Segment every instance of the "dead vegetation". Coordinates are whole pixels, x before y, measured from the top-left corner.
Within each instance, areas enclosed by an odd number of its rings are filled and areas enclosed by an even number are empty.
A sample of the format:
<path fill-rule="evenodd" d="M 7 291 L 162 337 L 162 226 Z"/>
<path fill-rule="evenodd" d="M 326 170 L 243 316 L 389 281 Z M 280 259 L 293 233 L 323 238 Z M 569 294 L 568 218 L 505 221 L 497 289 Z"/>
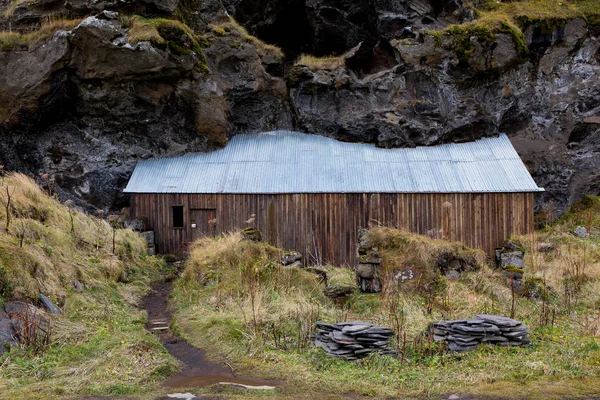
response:
<path fill-rule="evenodd" d="M 270 55 L 278 59 L 284 59 L 284 54 L 280 47 L 266 43 L 258 38 L 249 34 L 247 30 L 234 19 L 231 16 L 229 21 L 217 25 L 213 25 L 212 28 L 213 33 L 218 36 L 222 36 L 229 35 L 233 33 L 237 35 L 245 42 L 254 46 L 260 56 Z"/>
<path fill-rule="evenodd" d="M 345 65 L 345 59 L 343 55 L 341 56 L 317 57 L 310 55 L 303 55 L 295 62 L 295 65 L 299 65 L 307 67 L 313 71 L 322 70 L 334 70 Z"/>
<path fill-rule="evenodd" d="M 235 233 L 216 238 L 207 238 L 201 239 L 193 245 L 186 267 L 179 283 L 178 300 L 193 307 L 187 311 L 191 313 L 200 311 L 210 316 L 210 324 L 202 329 L 223 329 L 222 323 L 232 325 L 227 329 L 236 329 L 246 340 L 246 350 L 253 353 L 266 347 L 303 349 L 307 347 L 314 322 L 325 313 L 331 310 L 329 301 L 320 290 L 320 279 L 318 275 L 295 268 L 286 268 L 280 264 L 281 250 L 267 244 L 243 239 L 241 233 Z M 188 316 L 179 316 L 177 320 L 182 321 Z"/>
<path fill-rule="evenodd" d="M 31 51 L 41 44 L 45 42 L 52 37 L 54 33 L 61 30 L 68 31 L 76 27 L 83 19 L 51 19 L 51 20 L 44 22 L 39 29 L 28 33 L 6 32 L 0 32 L 0 51 L 4 51 L 27 50 Z"/>
<path fill-rule="evenodd" d="M 1 231 L 0 236 L 0 295 L 6 297 L 24 297 L 35 298 L 41 292 L 55 299 L 64 298 L 67 290 L 72 282 L 77 281 L 94 285 L 103 283 L 107 277 L 111 280 L 125 280 L 141 266 L 139 255 L 145 254 L 145 242 L 140 236 L 129 230 L 119 229 L 115 231 L 115 242 L 114 253 L 112 246 L 112 229 L 109 223 L 105 220 L 89 216 L 57 201 L 51 197 L 29 177 L 18 173 L 9 173 L 0 179 L 3 209 L 0 218 Z M 9 199 L 7 192 L 12 194 Z"/>

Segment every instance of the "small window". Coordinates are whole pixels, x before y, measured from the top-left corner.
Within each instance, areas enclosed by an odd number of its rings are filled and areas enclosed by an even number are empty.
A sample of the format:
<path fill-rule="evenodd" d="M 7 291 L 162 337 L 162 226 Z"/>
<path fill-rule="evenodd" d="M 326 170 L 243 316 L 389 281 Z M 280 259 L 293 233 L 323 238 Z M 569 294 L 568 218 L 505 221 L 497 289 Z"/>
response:
<path fill-rule="evenodd" d="M 182 228 L 184 227 L 183 206 L 173 206 L 172 209 L 172 213 L 173 227 L 176 228 Z"/>

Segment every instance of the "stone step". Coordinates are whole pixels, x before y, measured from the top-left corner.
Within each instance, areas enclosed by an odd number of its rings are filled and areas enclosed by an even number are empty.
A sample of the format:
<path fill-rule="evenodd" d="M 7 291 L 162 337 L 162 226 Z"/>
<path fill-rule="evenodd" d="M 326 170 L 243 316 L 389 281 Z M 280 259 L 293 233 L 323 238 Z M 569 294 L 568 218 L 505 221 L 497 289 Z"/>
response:
<path fill-rule="evenodd" d="M 167 330 L 170 328 L 167 326 L 163 326 L 159 327 L 154 327 L 150 329 L 153 331 L 162 331 Z"/>

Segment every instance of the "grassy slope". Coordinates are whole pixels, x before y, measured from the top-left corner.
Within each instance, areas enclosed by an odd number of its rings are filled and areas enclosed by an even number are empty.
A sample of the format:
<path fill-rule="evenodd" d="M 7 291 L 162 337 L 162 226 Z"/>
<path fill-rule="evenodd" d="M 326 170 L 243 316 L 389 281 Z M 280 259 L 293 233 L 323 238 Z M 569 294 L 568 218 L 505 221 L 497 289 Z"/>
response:
<path fill-rule="evenodd" d="M 257 244 L 245 242 L 242 246 L 236 236 L 198 244 L 175 291 L 174 304 L 178 307 L 177 322 L 184 336 L 194 343 L 208 349 L 213 357 L 227 360 L 238 372 L 285 380 L 288 384 L 278 391 L 277 397 L 298 398 L 318 390 L 329 394 L 329 398 L 343 397 L 347 392 L 377 396 L 421 396 L 458 392 L 493 395 L 505 398 L 517 396 L 536 398 L 582 397 L 600 393 L 600 313 L 596 307 L 600 302 L 600 236 L 579 240 L 568 233 L 578 224 L 585 222 L 591 230 L 600 228 L 600 201 L 592 198 L 586 212 L 579 210 L 532 236 L 517 238 L 529 252 L 526 260 L 527 278 L 545 280 L 553 289 L 547 302 L 516 296 L 515 317 L 522 320 L 532 328 L 533 347 L 525 348 L 482 347 L 466 354 L 454 354 L 429 341 L 423 333 L 431 321 L 467 317 L 484 312 L 510 316 L 511 292 L 504 277 L 487 266 L 476 272 L 464 273 L 459 282 L 437 277 L 437 291 L 431 299 L 421 285 L 406 285 L 397 291 L 388 289 L 384 295 L 355 294 L 342 306 L 320 296 L 321 287 L 304 272 L 296 270 L 294 279 L 284 278 L 290 272 L 277 266 L 277 251 L 257 253 Z M 315 318 L 331 322 L 343 320 L 365 320 L 392 326 L 400 320 L 400 331 L 406 334 L 403 360 L 374 356 L 353 364 L 331 359 L 321 351 L 303 343 L 305 327 L 298 321 L 312 322 Z M 432 254 L 451 245 L 382 228 L 373 231 L 385 259 L 430 265 Z M 269 276 L 261 278 L 254 299 L 257 324 L 253 323 L 250 286 L 243 276 L 250 266 L 256 270 L 269 269 Z M 570 271 L 575 264 L 581 267 L 581 285 L 574 293 L 572 284 L 574 276 Z M 536 251 L 539 242 L 548 243 L 552 249 L 546 253 Z M 541 321 L 544 309 L 550 310 L 554 323 Z M 419 251 L 406 258 L 402 245 Z M 431 315 L 427 312 L 428 302 L 432 309 Z"/>
<path fill-rule="evenodd" d="M 13 194 L 9 232 L 5 232 L 6 218 L 4 208 L 0 208 L 0 302 L 13 298 L 36 298 L 38 293 L 45 293 L 63 307 L 64 315 L 55 319 L 52 326 L 53 339 L 49 348 L 39 351 L 14 348 L 0 359 L 0 398 L 49 398 L 80 394 L 100 394 L 145 393 L 176 368 L 176 363 L 166 352 L 155 337 L 144 329 L 146 314 L 135 307 L 148 290 L 150 281 L 156 277 L 162 264 L 157 258 L 145 256 L 145 241 L 131 230 L 117 229 L 114 255 L 112 249 L 112 228 L 107 222 L 73 211 L 48 196 L 30 179 L 17 173 L 0 179 L 0 205 L 6 204 L 6 186 Z M 88 286 L 81 294 L 72 290 L 72 282 L 76 279 Z M 74 233 L 71 229 L 70 215 L 73 215 Z"/>

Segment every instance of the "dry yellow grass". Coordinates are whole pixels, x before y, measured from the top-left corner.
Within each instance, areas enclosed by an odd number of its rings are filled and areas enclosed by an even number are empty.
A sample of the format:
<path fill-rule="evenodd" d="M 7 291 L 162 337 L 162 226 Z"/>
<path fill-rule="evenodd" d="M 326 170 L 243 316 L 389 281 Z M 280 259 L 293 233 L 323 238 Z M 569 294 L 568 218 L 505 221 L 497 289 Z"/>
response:
<path fill-rule="evenodd" d="M 27 33 L 4 32 L 0 32 L 0 50 L 16 50 L 27 49 L 30 51 L 34 49 L 40 44 L 51 38 L 54 33 L 60 30 L 68 31 L 76 27 L 83 19 L 75 19 L 71 20 L 63 19 L 55 19 L 44 23 L 41 25 L 40 29 Z"/>
<path fill-rule="evenodd" d="M 241 25 L 234 19 L 231 16 L 229 21 L 221 24 L 212 26 L 212 31 L 218 36 L 223 36 L 228 33 L 235 32 L 239 34 L 244 41 L 256 47 L 258 54 L 262 56 L 271 55 L 282 60 L 284 58 L 284 54 L 280 47 L 267 43 L 252 35 Z"/>
<path fill-rule="evenodd" d="M 600 287 L 596 255 L 585 269 L 588 279 L 582 287 L 578 305 L 569 312 L 563 305 L 563 268 L 556 249 L 544 254 L 543 260 L 537 263 L 526 258 L 526 278 L 556 266 L 556 294 L 548 303 L 515 295 L 514 316 L 532 328 L 533 347 L 527 348 L 506 348 L 482 346 L 476 351 L 458 355 L 428 341 L 428 328 L 433 321 L 469 318 L 478 313 L 488 313 L 508 316 L 513 309 L 511 289 L 506 277 L 486 264 L 484 254 L 459 245 L 387 228 L 374 228 L 369 234 L 387 262 L 434 268 L 437 257 L 447 251 L 469 258 L 480 267 L 478 271 L 462 272 L 460 280 L 448 280 L 441 275 L 433 297 L 426 287 L 423 291 L 406 282 L 379 295 L 356 293 L 336 305 L 314 296 L 310 285 L 302 284 L 300 279 L 274 279 L 284 271 L 275 266 L 277 253 L 261 247 L 267 245 L 241 241 L 238 235 L 200 241 L 194 250 L 184 278 L 178 283 L 173 302 L 178 308 L 177 321 L 185 336 L 193 343 L 203 344 L 213 357 L 224 358 L 238 371 L 287 380 L 288 385 L 277 392 L 279 398 L 298 398 L 317 389 L 341 397 L 349 393 L 378 397 L 417 398 L 445 393 L 467 393 L 482 394 L 492 388 L 498 397 L 507 398 L 521 387 L 530 398 L 559 399 L 570 386 L 574 397 L 588 395 L 598 386 L 597 367 L 600 362 L 600 343 L 597 338 L 600 327 L 600 314 L 594 311 Z M 323 321 L 357 320 L 392 326 L 400 333 L 399 347 L 405 351 L 403 360 L 372 356 L 355 364 L 328 358 L 320 349 L 295 347 L 294 329 L 304 330 L 297 321 L 312 321 L 316 312 Z M 580 240 L 561 232 L 553 234 L 562 251 L 581 261 L 583 245 L 598 246 L 594 240 Z M 261 276 L 253 307 L 249 297 L 253 287 L 245 277 L 250 270 Z M 548 307 L 559 309 L 551 320 L 541 320 Z M 258 330 L 252 330 L 252 309 L 257 311 Z M 520 238 L 522 244 L 526 239 L 537 245 L 540 238 Z M 277 342 L 272 333 L 288 332 Z M 224 269 L 230 270 L 227 274 L 211 272 Z"/>
<path fill-rule="evenodd" d="M 307 67 L 313 71 L 322 70 L 334 70 L 345 65 L 345 61 L 344 56 L 317 57 L 310 55 L 301 55 L 299 59 L 295 63 L 295 65 L 299 65 Z"/>
<path fill-rule="evenodd" d="M 129 22 L 131 26 L 128 33 L 128 42 L 134 44 L 144 41 L 149 41 L 156 44 L 162 44 L 166 43 L 164 39 L 159 33 L 159 29 L 164 28 L 178 29 L 183 31 L 189 36 L 194 37 L 194 34 L 192 30 L 184 24 L 177 20 L 163 19 L 165 18 L 149 19 L 136 15 L 131 18 Z"/>
<path fill-rule="evenodd" d="M 0 278 L 5 284 L 3 296 L 11 296 L 36 298 L 40 291 L 56 299 L 63 298 L 69 285 L 76 279 L 84 283 L 103 284 L 108 276 L 115 281 L 139 264 L 137 255 L 145 254 L 145 241 L 131 230 L 119 229 L 115 231 L 115 252 L 112 251 L 112 238 L 113 230 L 107 221 L 86 215 L 52 199 L 30 177 L 17 173 L 10 173 L 0 180 Z M 7 190 L 12 194 L 9 213 L 10 223 L 6 233 L 7 218 L 5 207 L 7 203 Z"/>
<path fill-rule="evenodd" d="M 62 308 L 63 314 L 52 319 L 51 340 L 48 347 L 33 349 L 14 348 L 2 356 L 0 362 L 0 399 L 26 398 L 31 399 L 61 398 L 67 395 L 104 394 L 128 394 L 154 390 L 157 383 L 177 368 L 176 362 L 169 356 L 156 337 L 144 329 L 146 313 L 136 307 L 149 288 L 149 283 L 158 276 L 162 262 L 155 257 L 147 257 L 145 239 L 128 229 L 117 229 L 105 220 L 87 215 L 59 202 L 36 184 L 31 178 L 19 173 L 4 173 L 0 171 L 0 304 L 10 299 L 36 300 L 40 292 L 48 295 Z M 71 290 L 75 279 L 87 286 L 81 293 Z"/>
<path fill-rule="evenodd" d="M 27 3 L 31 3 L 35 0 L 13 0 L 10 4 L 9 6 L 4 12 L 2 16 L 5 18 L 9 18 L 13 16 L 16 9 L 19 5 Z"/>

